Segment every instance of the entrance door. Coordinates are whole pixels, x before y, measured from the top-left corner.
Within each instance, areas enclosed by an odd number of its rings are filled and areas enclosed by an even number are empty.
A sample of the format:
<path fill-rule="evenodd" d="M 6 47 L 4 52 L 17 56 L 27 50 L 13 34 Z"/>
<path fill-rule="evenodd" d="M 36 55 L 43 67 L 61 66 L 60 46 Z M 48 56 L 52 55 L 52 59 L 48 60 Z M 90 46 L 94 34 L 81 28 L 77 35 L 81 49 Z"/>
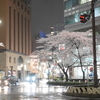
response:
<path fill-rule="evenodd" d="M 21 80 L 21 71 L 18 71 L 18 79 Z"/>

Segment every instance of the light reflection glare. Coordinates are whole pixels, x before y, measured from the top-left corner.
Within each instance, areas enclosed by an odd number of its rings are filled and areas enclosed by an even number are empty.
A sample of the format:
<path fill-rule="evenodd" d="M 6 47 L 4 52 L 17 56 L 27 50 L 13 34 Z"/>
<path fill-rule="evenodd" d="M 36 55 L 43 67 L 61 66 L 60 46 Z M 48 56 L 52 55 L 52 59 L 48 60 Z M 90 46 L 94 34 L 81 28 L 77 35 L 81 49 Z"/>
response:
<path fill-rule="evenodd" d="M 2 23 L 1 19 L 0 21 L 0 25 Z"/>
<path fill-rule="evenodd" d="M 7 94 L 8 92 L 8 88 L 10 87 L 6 86 L 4 88 L 4 93 Z"/>
<path fill-rule="evenodd" d="M 63 91 L 65 89 L 63 87 L 59 86 L 60 87 L 56 86 L 49 86 L 46 84 L 47 80 L 43 80 L 38 83 L 34 83 L 34 81 L 31 85 L 29 82 L 24 82 L 20 84 L 18 89 L 16 90 L 11 90 L 15 87 L 4 86 L 3 88 L 1 85 L 0 90 L 1 94 L 3 92 L 5 94 L 10 93 L 14 91 L 18 91 L 17 90 L 22 93 L 32 94 L 35 93 L 41 93 L 45 94 L 51 92 L 58 92 L 59 93 Z"/>
<path fill-rule="evenodd" d="M 2 91 L 2 87 L 0 87 L 0 93 Z"/>
<path fill-rule="evenodd" d="M 26 93 L 33 92 L 34 94 L 36 87 L 36 83 L 33 82 L 33 83 L 26 82 L 22 85 L 24 85 L 24 88 L 20 88 L 21 90 L 19 91 L 24 92 L 28 92 Z"/>
<path fill-rule="evenodd" d="M 10 87 L 6 86 L 1 86 L 0 88 L 0 92 L 4 92 L 6 95 L 8 92 L 8 88 Z"/>

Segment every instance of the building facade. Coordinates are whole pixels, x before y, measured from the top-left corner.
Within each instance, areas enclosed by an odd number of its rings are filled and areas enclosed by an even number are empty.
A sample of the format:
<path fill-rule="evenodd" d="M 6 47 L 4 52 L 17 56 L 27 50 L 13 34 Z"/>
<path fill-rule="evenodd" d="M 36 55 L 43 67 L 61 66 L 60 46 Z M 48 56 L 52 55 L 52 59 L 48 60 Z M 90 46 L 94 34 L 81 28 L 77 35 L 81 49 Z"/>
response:
<path fill-rule="evenodd" d="M 60 24 L 55 24 L 50 27 L 50 34 L 52 35 L 57 34 L 57 33 L 62 31 L 63 29 L 64 31 L 64 24 L 62 23 L 58 23 Z"/>
<path fill-rule="evenodd" d="M 5 47 L 0 47 L 0 77 L 3 77 L 5 75 L 12 75 L 17 77 L 22 80 L 23 80 L 30 71 L 30 65 L 28 60 L 30 59 L 27 56 L 32 53 L 32 49 L 31 32 L 31 10 L 30 6 L 31 0 L 1 0 L 0 3 L 0 22 L 1 20 L 0 27 L 0 42 L 2 42 L 3 43 Z"/>
<path fill-rule="evenodd" d="M 85 24 L 80 22 L 80 15 L 86 14 L 90 14 L 91 10 L 91 2 L 92 0 L 64 0 L 64 16 L 65 30 L 70 31 L 83 31 L 83 32 L 88 30 L 91 29 L 92 29 L 92 17 L 90 17 L 90 20 L 86 23 Z M 100 59 L 99 61 L 100 57 L 100 0 L 94 0 L 95 1 L 94 5 L 95 17 L 95 26 L 96 36 L 97 42 L 96 40 L 97 48 L 97 68 L 98 78 L 100 78 Z M 74 73 L 77 70 L 77 71 L 78 72 L 73 74 L 78 78 L 81 78 L 82 76 L 81 70 L 80 69 L 82 68 L 80 68 L 76 67 L 78 68 L 74 68 Z M 89 69 L 94 66 L 88 66 L 87 69 L 85 67 L 84 69 L 86 69 L 86 74 L 87 73 L 89 73 Z M 87 77 L 89 76 L 87 75 L 86 75 Z M 79 71 L 79 75 L 78 73 Z M 76 74 L 78 75 L 75 75 Z"/>
<path fill-rule="evenodd" d="M 93 0 L 64 0 L 64 15 L 65 29 L 69 31 L 85 31 L 90 28 L 91 28 L 92 24 L 92 21 L 90 17 L 90 21 L 89 19 L 88 23 L 84 24 L 81 23 L 80 20 L 79 16 L 85 13 L 85 14 L 89 14 L 91 10 L 90 11 L 91 7 L 91 1 Z M 100 0 L 94 0 L 96 1 L 94 5 L 95 6 L 94 10 L 95 8 L 95 16 L 96 26 L 96 30 L 99 34 L 100 32 L 100 22 L 99 24 L 100 16 Z"/>

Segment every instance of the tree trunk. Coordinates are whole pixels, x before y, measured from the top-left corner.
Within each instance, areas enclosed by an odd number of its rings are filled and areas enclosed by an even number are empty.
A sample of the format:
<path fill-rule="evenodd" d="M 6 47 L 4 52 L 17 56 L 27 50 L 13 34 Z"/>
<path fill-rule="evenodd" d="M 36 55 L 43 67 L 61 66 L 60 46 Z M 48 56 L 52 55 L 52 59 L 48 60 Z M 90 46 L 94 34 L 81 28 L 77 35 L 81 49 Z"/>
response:
<path fill-rule="evenodd" d="M 85 80 L 85 72 L 83 70 L 83 83 Z"/>
<path fill-rule="evenodd" d="M 68 81 L 68 74 L 67 73 L 63 73 L 65 74 L 66 81 Z"/>
<path fill-rule="evenodd" d="M 85 81 L 85 73 L 83 69 L 81 58 L 80 57 L 80 62 L 81 68 L 83 75 L 83 81 Z"/>

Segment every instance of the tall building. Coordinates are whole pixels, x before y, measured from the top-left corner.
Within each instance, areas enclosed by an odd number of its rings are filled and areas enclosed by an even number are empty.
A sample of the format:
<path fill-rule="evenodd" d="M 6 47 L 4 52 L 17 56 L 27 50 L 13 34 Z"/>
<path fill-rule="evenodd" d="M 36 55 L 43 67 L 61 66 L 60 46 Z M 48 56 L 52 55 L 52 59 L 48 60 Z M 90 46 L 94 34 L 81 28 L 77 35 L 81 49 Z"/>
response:
<path fill-rule="evenodd" d="M 4 76 L 5 75 L 13 75 L 19 78 L 20 79 L 24 79 L 24 78 L 30 71 L 30 66 L 28 62 L 28 60 L 29 60 L 27 56 L 32 53 L 32 49 L 31 32 L 31 10 L 30 6 L 31 0 L 1 0 L 0 3 L 0 22 L 1 20 L 0 27 L 0 42 L 2 42 L 3 43 L 5 47 L 0 47 L 0 78 Z"/>

